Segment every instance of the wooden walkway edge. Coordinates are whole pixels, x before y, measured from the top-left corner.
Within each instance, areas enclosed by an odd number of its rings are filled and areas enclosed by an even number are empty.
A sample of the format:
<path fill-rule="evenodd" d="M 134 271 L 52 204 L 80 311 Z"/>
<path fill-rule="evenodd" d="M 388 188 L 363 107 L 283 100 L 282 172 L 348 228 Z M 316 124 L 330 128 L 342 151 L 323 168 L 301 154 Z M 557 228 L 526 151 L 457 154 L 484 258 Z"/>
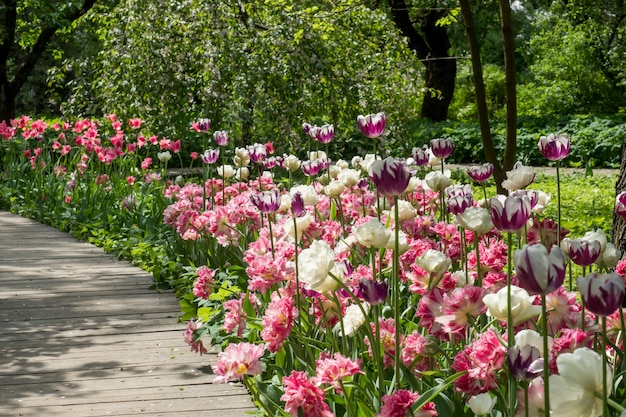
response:
<path fill-rule="evenodd" d="M 126 262 L 113 259 L 101 249 L 47 226 L 0 210 L 0 417 L 94 417 L 98 416 L 217 417 L 244 417 L 256 410 L 245 388 L 239 384 L 212 384 L 211 366 L 216 360 L 216 353 L 202 356 L 190 351 L 183 339 L 184 323 L 179 323 L 179 304 L 172 294 L 150 290 L 151 276 Z"/>

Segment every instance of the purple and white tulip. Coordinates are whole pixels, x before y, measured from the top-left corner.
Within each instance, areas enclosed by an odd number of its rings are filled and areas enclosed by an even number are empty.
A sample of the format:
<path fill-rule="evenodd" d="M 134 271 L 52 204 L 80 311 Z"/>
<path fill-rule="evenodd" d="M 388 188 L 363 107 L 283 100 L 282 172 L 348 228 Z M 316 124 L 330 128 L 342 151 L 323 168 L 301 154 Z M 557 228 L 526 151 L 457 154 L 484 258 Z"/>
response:
<path fill-rule="evenodd" d="M 430 157 L 429 153 L 428 152 L 428 148 L 424 145 L 423 147 L 419 148 L 413 148 L 412 151 L 412 157 L 414 160 L 416 165 L 422 167 L 428 165 Z"/>
<path fill-rule="evenodd" d="M 248 149 L 249 156 L 251 161 L 258 164 L 263 162 L 267 157 L 267 151 L 266 147 L 262 144 L 256 144 L 248 146 L 247 151 Z"/>
<path fill-rule="evenodd" d="M 602 252 L 602 247 L 600 241 L 596 240 L 588 240 L 564 238 L 561 243 L 561 246 L 566 253 L 575 264 L 584 267 L 592 265 L 599 257 Z"/>
<path fill-rule="evenodd" d="M 218 158 L 220 153 L 218 149 L 207 149 L 201 156 L 201 158 L 204 164 L 212 164 L 216 162 Z"/>
<path fill-rule="evenodd" d="M 324 144 L 330 143 L 332 140 L 334 136 L 334 126 L 331 124 L 326 124 L 322 126 L 316 131 L 316 135 L 315 139 Z"/>
<path fill-rule="evenodd" d="M 614 212 L 619 216 L 625 219 L 626 219 L 626 191 L 622 191 L 616 196 Z"/>
<path fill-rule="evenodd" d="M 477 182 L 484 182 L 488 180 L 493 174 L 494 168 L 493 164 L 488 162 L 482 165 L 471 166 L 467 168 L 466 172 L 471 179 Z"/>
<path fill-rule="evenodd" d="M 385 113 L 381 112 L 376 114 L 370 114 L 366 116 L 360 115 L 357 118 L 357 123 L 361 131 L 366 137 L 371 138 L 376 138 L 380 136 L 383 132 L 386 124 L 386 117 Z"/>
<path fill-rule="evenodd" d="M 520 286 L 528 291 L 530 295 L 539 294 L 548 294 L 558 289 L 563 283 L 565 277 L 566 267 L 566 258 L 562 248 L 553 245 L 549 253 L 546 247 L 542 244 L 527 245 L 514 251 L 514 263 L 517 278 Z"/>
<path fill-rule="evenodd" d="M 561 134 L 557 135 L 552 133 L 547 136 L 541 136 L 538 143 L 538 147 L 543 156 L 552 161 L 559 161 L 565 158 L 569 155 L 571 144 L 571 140 L 567 134 Z"/>
<path fill-rule="evenodd" d="M 454 142 L 449 138 L 434 138 L 436 139 L 431 139 L 430 144 L 430 149 L 434 156 L 440 159 L 446 159 L 451 155 L 454 148 Z"/>
<path fill-rule="evenodd" d="M 497 229 L 504 232 L 515 232 L 522 228 L 528 220 L 531 212 L 530 201 L 527 196 L 516 196 L 514 195 L 506 197 L 502 195 L 490 199 L 491 215 L 492 222 Z"/>
<path fill-rule="evenodd" d="M 595 272 L 582 277 L 577 278 L 577 285 L 580 292 L 585 307 L 594 314 L 602 316 L 608 316 L 615 312 L 622 304 L 626 290 L 621 276 L 615 273 L 601 274 Z"/>
<path fill-rule="evenodd" d="M 280 208 L 281 202 L 281 194 L 279 188 L 274 188 L 270 190 L 258 193 L 250 196 L 251 202 L 263 213 L 272 213 L 276 212 Z"/>
<path fill-rule="evenodd" d="M 229 135 L 227 131 L 215 131 L 213 135 L 215 143 L 219 146 L 225 146 L 228 144 L 229 140 Z"/>
<path fill-rule="evenodd" d="M 411 176 L 408 167 L 404 162 L 389 157 L 383 160 L 375 160 L 370 167 L 370 178 L 377 188 L 380 194 L 384 196 L 397 196 L 403 193 L 406 189 L 409 183 Z"/>
<path fill-rule="evenodd" d="M 362 278 L 359 283 L 358 288 L 358 296 L 361 297 L 371 305 L 376 305 L 381 303 L 387 298 L 388 292 L 388 283 L 385 281 L 377 281 L 365 278 Z"/>

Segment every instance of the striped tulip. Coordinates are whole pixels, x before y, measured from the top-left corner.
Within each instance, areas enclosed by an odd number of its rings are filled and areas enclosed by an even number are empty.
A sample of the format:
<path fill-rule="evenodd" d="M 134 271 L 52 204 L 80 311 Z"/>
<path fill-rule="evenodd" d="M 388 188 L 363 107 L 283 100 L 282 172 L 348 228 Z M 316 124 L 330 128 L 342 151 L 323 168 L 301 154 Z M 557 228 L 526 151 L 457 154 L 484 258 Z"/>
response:
<path fill-rule="evenodd" d="M 492 222 L 497 229 L 504 232 L 515 232 L 522 228 L 530 217 L 531 210 L 529 197 L 525 196 L 518 196 L 512 195 L 507 197 L 500 195 L 490 199 L 491 215 Z"/>
<path fill-rule="evenodd" d="M 380 194 L 384 196 L 396 196 L 402 194 L 406 189 L 409 183 L 411 176 L 408 167 L 404 162 L 389 157 L 383 160 L 375 160 L 370 167 L 370 178 L 376 186 Z"/>
<path fill-rule="evenodd" d="M 430 141 L 430 147 L 432 152 L 434 156 L 440 159 L 444 159 L 449 157 L 451 155 L 454 148 L 454 142 L 449 138 L 435 138 Z"/>
<path fill-rule="evenodd" d="M 357 123 L 361 131 L 366 137 L 371 138 L 376 138 L 380 136 L 383 132 L 386 124 L 386 117 L 385 113 L 381 112 L 376 114 L 370 114 L 366 116 L 360 115 L 357 118 Z"/>
<path fill-rule="evenodd" d="M 569 155 L 571 144 L 571 140 L 567 134 L 561 134 L 557 135 L 552 133 L 547 136 L 541 136 L 538 143 L 538 147 L 543 156 L 552 161 L 559 161 L 565 158 Z"/>
<path fill-rule="evenodd" d="M 626 290 L 621 276 L 615 273 L 601 274 L 595 272 L 582 277 L 577 278 L 577 285 L 581 295 L 585 307 L 594 314 L 602 316 L 608 316 L 615 312 L 622 304 Z"/>
<path fill-rule="evenodd" d="M 530 295 L 539 294 L 548 294 L 558 289 L 563 283 L 565 277 L 566 267 L 566 260 L 565 255 L 561 248 L 553 245 L 549 253 L 546 247 L 542 244 L 534 244 L 532 245 L 526 245 L 524 248 L 515 250 L 514 255 L 514 261 L 516 276 L 520 286 L 528 291 Z"/>
<path fill-rule="evenodd" d="M 466 171 L 468 175 L 473 180 L 477 182 L 484 182 L 490 178 L 493 174 L 494 168 L 493 164 L 489 163 L 486 163 L 482 165 L 472 166 L 468 167 Z"/>
<path fill-rule="evenodd" d="M 273 188 L 273 189 L 259 193 L 251 195 L 250 198 L 251 202 L 263 213 L 272 213 L 276 212 L 280 208 L 281 202 L 281 196 L 279 188 Z"/>

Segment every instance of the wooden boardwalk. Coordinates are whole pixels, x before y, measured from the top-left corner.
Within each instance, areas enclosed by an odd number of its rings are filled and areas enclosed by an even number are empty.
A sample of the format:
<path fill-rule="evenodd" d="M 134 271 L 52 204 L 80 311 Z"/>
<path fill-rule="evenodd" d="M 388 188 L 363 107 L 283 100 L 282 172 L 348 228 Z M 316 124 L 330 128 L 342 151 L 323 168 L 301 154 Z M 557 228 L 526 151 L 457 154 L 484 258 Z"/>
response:
<path fill-rule="evenodd" d="M 75 417 L 107 416 L 208 417 L 244 417 L 256 410 L 245 388 L 238 384 L 213 385 L 210 365 L 216 362 L 216 354 L 201 356 L 190 351 L 183 339 L 185 324 L 178 321 L 178 302 L 172 294 L 150 290 L 151 276 L 126 262 L 114 260 L 101 249 L 34 221 L 0 211 L 0 417 L 7 417 Z"/>

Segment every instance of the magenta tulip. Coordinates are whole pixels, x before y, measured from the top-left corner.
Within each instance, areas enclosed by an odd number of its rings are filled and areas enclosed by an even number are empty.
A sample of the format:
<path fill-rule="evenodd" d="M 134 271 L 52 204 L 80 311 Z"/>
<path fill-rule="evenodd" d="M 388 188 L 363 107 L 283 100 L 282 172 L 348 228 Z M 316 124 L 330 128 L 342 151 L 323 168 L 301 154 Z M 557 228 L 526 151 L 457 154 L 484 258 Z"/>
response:
<path fill-rule="evenodd" d="M 569 155 L 571 144 L 571 140 L 567 134 L 561 134 L 557 135 L 552 133 L 547 136 L 541 136 L 538 143 L 538 147 L 543 156 L 552 161 L 560 161 Z"/>
<path fill-rule="evenodd" d="M 366 116 L 360 115 L 357 118 L 357 123 L 361 131 L 366 137 L 371 138 L 376 138 L 380 136 L 383 132 L 386 124 L 386 117 L 385 113 L 381 112 L 376 114 L 370 114 Z"/>

